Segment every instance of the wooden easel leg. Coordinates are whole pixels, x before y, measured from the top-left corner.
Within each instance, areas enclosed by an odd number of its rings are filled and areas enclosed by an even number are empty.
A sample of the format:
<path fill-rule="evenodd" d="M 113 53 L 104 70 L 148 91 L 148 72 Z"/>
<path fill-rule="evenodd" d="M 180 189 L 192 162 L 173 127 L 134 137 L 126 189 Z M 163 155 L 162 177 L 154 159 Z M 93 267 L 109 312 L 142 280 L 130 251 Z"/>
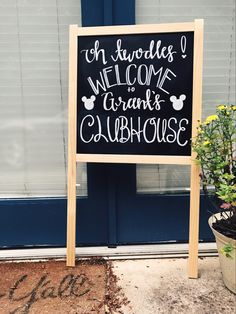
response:
<path fill-rule="evenodd" d="M 67 266 L 75 266 L 75 258 L 76 236 L 76 151 L 77 117 L 76 97 L 77 95 L 77 40 L 78 25 L 70 25 L 69 48 L 69 90 L 68 94 L 69 98 L 68 123 L 68 181 L 67 190 L 68 188 L 67 199 Z"/>
<path fill-rule="evenodd" d="M 191 171 L 190 194 L 190 211 L 189 234 L 189 253 L 188 278 L 198 278 L 198 252 L 199 230 L 199 217 L 200 195 L 200 170 L 198 165 L 193 162 L 191 167 Z"/>
<path fill-rule="evenodd" d="M 192 151 L 191 158 L 191 162 L 190 197 L 190 211 L 189 234 L 189 261 L 188 274 L 189 278 L 198 278 L 198 249 L 199 227 L 199 216 L 200 194 L 200 166 L 193 160 L 196 159 L 196 153 Z M 203 54 L 203 27 L 204 21 L 201 19 L 196 19 L 194 23 L 195 23 L 194 41 L 194 66 L 193 89 L 193 107 L 192 118 L 193 116 L 192 125 L 192 138 L 194 139 L 197 134 L 197 130 L 198 122 L 201 118 L 202 90 L 202 76 Z"/>
<path fill-rule="evenodd" d="M 68 162 L 68 189 L 67 210 L 67 266 L 71 266 L 74 267 L 75 265 L 75 258 L 76 236 L 76 162 L 74 159 L 73 162 Z"/>

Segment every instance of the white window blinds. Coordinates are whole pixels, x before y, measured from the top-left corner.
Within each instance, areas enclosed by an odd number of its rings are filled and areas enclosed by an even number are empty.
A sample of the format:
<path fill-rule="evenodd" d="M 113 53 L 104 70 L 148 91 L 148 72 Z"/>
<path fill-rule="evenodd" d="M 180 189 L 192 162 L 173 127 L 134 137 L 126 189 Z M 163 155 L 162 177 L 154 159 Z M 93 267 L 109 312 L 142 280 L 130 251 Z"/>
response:
<path fill-rule="evenodd" d="M 80 0 L 0 0 L 0 148 L 0 196 L 60 196 L 66 194 L 67 148 L 67 112 L 68 102 L 67 98 L 68 82 L 68 36 L 69 24 L 80 24 L 81 18 Z M 79 194 L 86 195 L 86 167 L 84 163 L 79 170 L 79 177 L 77 181 L 80 185 Z"/>
<path fill-rule="evenodd" d="M 67 116 L 68 56 L 68 24 L 80 24 L 81 18 L 80 0 L 0 0 L 0 196 L 57 196 L 66 195 Z M 203 111 L 205 116 L 211 113 L 216 104 L 224 102 L 235 102 L 235 0 L 136 0 L 136 23 L 152 23 L 192 21 L 196 18 L 205 18 L 205 24 L 203 97 Z M 183 189 L 188 186 L 188 167 L 172 167 L 160 165 L 151 166 L 137 165 L 137 192 L 159 192 Z M 87 189 L 86 165 L 82 164 L 79 169 L 77 182 L 81 184 L 79 191 L 80 195 L 86 195 Z"/>
<path fill-rule="evenodd" d="M 155 23 L 188 22 L 198 18 L 204 18 L 204 58 L 203 81 L 203 117 L 204 117 L 214 112 L 216 105 L 222 103 L 231 103 L 235 104 L 235 0 L 140 0 L 136 0 L 136 20 L 137 24 Z M 143 193 L 187 190 L 189 185 L 189 166 L 144 165 L 137 165 L 137 192 Z"/>

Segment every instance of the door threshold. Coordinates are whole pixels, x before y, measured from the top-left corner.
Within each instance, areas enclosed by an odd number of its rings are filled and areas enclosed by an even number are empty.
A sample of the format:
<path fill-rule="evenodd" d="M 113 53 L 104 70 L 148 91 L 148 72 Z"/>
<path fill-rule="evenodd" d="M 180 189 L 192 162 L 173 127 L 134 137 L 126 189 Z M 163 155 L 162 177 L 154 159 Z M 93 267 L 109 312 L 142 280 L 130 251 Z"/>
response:
<path fill-rule="evenodd" d="M 85 259 L 97 256 L 107 259 L 139 259 L 162 258 L 188 257 L 188 244 L 148 244 L 146 245 L 134 245 L 118 246 L 117 248 L 99 247 L 82 247 L 76 248 L 76 258 L 78 259 L 82 258 Z M 0 260 L 3 261 L 26 260 L 61 259 L 66 259 L 66 248 L 28 248 L 26 249 L 9 249 L 0 250 Z M 199 257 L 210 256 L 217 256 L 217 252 L 216 243 L 199 243 Z"/>

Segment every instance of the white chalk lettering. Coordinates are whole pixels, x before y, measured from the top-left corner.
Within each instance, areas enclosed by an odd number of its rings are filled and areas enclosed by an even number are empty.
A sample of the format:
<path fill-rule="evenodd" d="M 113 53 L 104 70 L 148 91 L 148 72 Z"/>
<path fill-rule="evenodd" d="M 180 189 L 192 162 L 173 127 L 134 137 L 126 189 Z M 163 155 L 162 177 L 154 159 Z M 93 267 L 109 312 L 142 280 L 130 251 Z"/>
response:
<path fill-rule="evenodd" d="M 169 92 L 167 91 L 162 87 L 166 79 L 171 80 L 171 79 L 168 75 L 169 72 L 171 74 L 175 77 L 177 77 L 174 72 L 173 73 L 170 69 L 166 69 L 166 70 L 158 87 L 160 88 L 158 89 L 160 89 L 166 93 L 169 94 Z"/>
<path fill-rule="evenodd" d="M 173 45 L 163 46 L 161 40 L 156 41 L 152 40 L 150 41 L 149 46 L 147 50 L 143 50 L 143 48 L 139 48 L 130 52 L 128 52 L 126 48 L 125 50 L 123 47 L 122 39 L 118 39 L 116 43 L 116 47 L 115 54 L 111 55 L 111 59 L 115 62 L 120 61 L 124 61 L 133 62 L 135 58 L 137 60 L 138 60 L 142 58 L 147 59 L 167 59 L 169 63 L 170 62 L 173 62 L 175 52 L 173 49 Z"/>
<path fill-rule="evenodd" d="M 90 49 L 81 50 L 80 53 L 84 53 L 85 55 L 85 59 L 88 63 L 92 63 L 94 61 L 99 61 L 99 57 L 101 57 L 102 62 L 104 65 L 108 63 L 107 62 L 105 54 L 105 50 L 103 49 L 99 49 L 99 40 L 96 40 L 94 44 L 94 47 Z"/>
<path fill-rule="evenodd" d="M 142 120 L 140 116 L 134 117 L 119 116 L 115 117 L 107 116 L 107 117 L 102 124 L 100 118 L 97 114 L 95 117 L 88 115 L 82 119 L 80 126 L 80 137 L 82 141 L 87 144 L 92 142 L 96 143 L 101 142 L 117 142 L 123 144 L 129 142 L 143 143 L 144 142 L 149 144 L 154 142 L 159 143 L 174 143 L 182 147 L 187 145 L 188 140 L 181 142 L 183 138 L 183 134 L 186 130 L 185 125 L 189 123 L 188 119 L 183 118 L 178 121 L 178 119 L 173 117 L 161 119 L 162 118 L 152 117 Z"/>
<path fill-rule="evenodd" d="M 135 83 L 141 86 L 146 86 L 155 85 L 157 88 L 166 93 L 169 94 L 169 92 L 163 86 L 166 80 L 170 80 L 172 79 L 171 75 L 176 78 L 176 74 L 168 68 L 161 67 L 156 70 L 153 64 L 149 65 L 141 64 L 138 66 L 134 64 L 131 64 L 126 67 L 125 71 L 121 77 L 120 69 L 118 64 L 107 67 L 102 69 L 99 73 L 97 78 L 93 79 L 88 76 L 87 80 L 92 89 L 93 93 L 96 95 L 100 94 L 101 90 L 106 92 L 110 88 L 115 86 L 126 85 L 131 86 L 135 84 Z"/>
<path fill-rule="evenodd" d="M 109 110 L 116 111 L 120 108 L 120 110 L 125 111 L 129 109 L 138 110 L 151 110 L 149 111 L 157 110 L 157 111 L 161 109 L 161 103 L 162 103 L 166 102 L 163 100 L 159 98 L 162 97 L 158 94 L 155 94 L 155 92 L 150 90 L 151 89 L 147 89 L 145 95 L 145 99 L 143 99 L 135 97 L 125 100 L 120 96 L 119 95 L 117 102 L 115 99 L 112 92 L 103 93 L 101 96 L 103 97 L 103 106 L 104 110 L 109 111 Z"/>
<path fill-rule="evenodd" d="M 186 128 L 182 126 L 182 123 L 185 123 L 185 125 L 188 125 L 189 123 L 188 119 L 184 118 L 180 120 L 179 125 L 179 129 L 177 133 L 177 142 L 179 146 L 187 146 L 185 145 L 189 142 L 187 140 L 183 143 L 180 142 L 180 138 L 181 134 L 179 133 L 186 131 Z"/>

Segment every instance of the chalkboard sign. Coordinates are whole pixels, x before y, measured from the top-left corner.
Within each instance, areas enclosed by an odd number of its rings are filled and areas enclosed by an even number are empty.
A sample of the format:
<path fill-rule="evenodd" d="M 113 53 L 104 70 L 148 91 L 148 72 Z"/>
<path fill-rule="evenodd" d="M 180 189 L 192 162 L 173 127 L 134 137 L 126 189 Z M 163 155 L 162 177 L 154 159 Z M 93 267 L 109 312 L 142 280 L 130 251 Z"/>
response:
<path fill-rule="evenodd" d="M 193 75 L 193 54 L 194 32 L 173 32 L 171 33 L 154 33 L 84 36 L 78 37 L 78 45 L 77 114 L 77 153 L 88 154 L 117 154 L 140 155 L 166 155 L 191 156 L 190 142 L 192 126 L 192 97 Z"/>
<path fill-rule="evenodd" d="M 197 260 L 198 256 L 199 203 L 200 195 L 199 165 L 194 160 L 196 154 L 191 150 L 190 139 L 196 136 L 198 121 L 201 117 L 202 85 L 203 20 L 195 20 L 195 22 L 152 25 L 119 26 L 111 27 L 90 27 L 86 28 L 70 25 L 69 68 L 69 114 L 68 137 L 68 197 L 67 208 L 68 212 L 67 229 L 67 266 L 75 266 L 76 212 L 76 162 L 149 163 L 191 165 L 190 183 L 189 272 L 189 278 L 197 278 L 198 274 Z"/>

